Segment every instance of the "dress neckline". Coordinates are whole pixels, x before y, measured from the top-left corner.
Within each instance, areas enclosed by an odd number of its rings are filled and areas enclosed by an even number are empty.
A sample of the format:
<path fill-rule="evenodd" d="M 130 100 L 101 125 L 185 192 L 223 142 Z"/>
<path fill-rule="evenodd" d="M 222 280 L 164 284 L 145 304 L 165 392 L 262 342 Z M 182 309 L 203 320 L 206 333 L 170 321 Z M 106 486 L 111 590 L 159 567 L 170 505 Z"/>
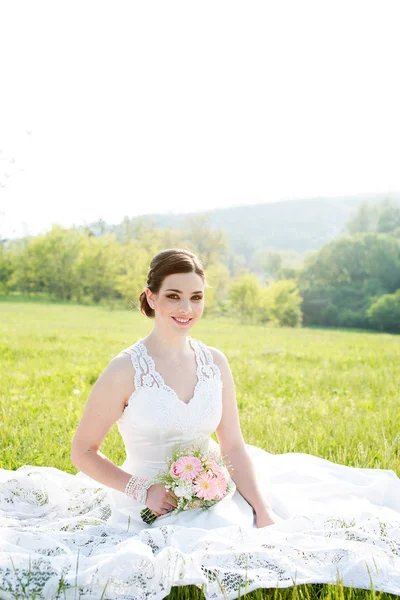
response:
<path fill-rule="evenodd" d="M 173 388 L 167 384 L 161 374 L 157 370 L 155 366 L 155 361 L 149 353 L 146 346 L 143 342 L 143 338 L 139 338 L 137 345 L 141 346 L 145 354 L 151 365 L 153 372 L 154 376 L 158 381 L 161 387 L 166 390 L 173 394 L 177 401 L 182 404 L 186 406 L 191 405 L 196 395 L 197 389 L 201 381 L 199 372 L 200 368 L 200 362 L 198 356 L 195 340 L 188 336 L 187 336 L 190 345 L 195 354 L 196 368 L 196 373 L 197 381 L 195 385 L 192 397 L 187 402 L 181 399 Z"/>

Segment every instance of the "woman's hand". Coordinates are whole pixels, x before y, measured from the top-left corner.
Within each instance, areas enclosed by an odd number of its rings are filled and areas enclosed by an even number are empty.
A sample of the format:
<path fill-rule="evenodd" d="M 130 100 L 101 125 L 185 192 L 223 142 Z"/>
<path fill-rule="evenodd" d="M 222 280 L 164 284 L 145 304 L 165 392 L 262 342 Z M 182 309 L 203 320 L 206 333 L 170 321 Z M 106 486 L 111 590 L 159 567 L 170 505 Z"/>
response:
<path fill-rule="evenodd" d="M 265 509 L 255 514 L 257 515 L 256 516 L 256 527 L 259 528 L 274 524 L 275 522 L 269 513 L 267 509 Z"/>
<path fill-rule="evenodd" d="M 149 487 L 147 493 L 146 506 L 157 516 L 164 515 L 176 508 L 178 501 L 173 491 L 165 489 L 164 484 L 154 484 Z"/>

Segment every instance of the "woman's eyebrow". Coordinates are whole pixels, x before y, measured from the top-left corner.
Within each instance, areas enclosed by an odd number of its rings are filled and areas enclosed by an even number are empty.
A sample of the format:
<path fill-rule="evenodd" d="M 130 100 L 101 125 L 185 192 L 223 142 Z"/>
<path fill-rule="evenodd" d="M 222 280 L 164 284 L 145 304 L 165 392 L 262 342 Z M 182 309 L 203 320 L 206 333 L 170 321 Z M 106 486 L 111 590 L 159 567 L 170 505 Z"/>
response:
<path fill-rule="evenodd" d="M 169 289 L 165 290 L 168 291 L 174 291 L 180 293 L 184 293 L 181 290 L 169 288 Z M 203 293 L 201 289 L 200 291 L 196 291 L 192 293 L 195 294 Z"/>

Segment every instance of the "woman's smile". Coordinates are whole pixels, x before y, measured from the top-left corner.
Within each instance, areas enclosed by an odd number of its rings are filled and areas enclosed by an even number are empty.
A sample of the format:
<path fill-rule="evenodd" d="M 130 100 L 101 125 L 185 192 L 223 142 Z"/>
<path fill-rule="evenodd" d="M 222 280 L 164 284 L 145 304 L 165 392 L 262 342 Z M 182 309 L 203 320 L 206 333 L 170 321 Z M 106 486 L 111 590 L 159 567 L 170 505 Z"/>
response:
<path fill-rule="evenodd" d="M 185 319 L 172 316 L 172 318 L 179 326 L 183 326 L 187 325 L 191 322 L 192 318 Z"/>

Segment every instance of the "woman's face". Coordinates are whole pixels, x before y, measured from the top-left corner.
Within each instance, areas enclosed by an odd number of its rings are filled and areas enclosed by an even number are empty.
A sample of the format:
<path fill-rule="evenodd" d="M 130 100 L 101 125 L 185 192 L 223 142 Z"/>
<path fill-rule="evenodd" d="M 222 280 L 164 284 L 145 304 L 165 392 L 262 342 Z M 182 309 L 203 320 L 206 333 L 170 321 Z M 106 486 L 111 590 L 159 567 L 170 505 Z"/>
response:
<path fill-rule="evenodd" d="M 158 294 L 154 294 L 146 287 L 146 292 L 149 303 L 155 310 L 155 318 L 157 322 L 162 323 L 176 331 L 180 330 L 185 331 L 191 329 L 196 322 L 201 318 L 204 308 L 204 284 L 202 278 L 197 274 L 193 272 L 189 273 L 183 273 L 171 274 L 164 278 L 162 285 Z"/>

